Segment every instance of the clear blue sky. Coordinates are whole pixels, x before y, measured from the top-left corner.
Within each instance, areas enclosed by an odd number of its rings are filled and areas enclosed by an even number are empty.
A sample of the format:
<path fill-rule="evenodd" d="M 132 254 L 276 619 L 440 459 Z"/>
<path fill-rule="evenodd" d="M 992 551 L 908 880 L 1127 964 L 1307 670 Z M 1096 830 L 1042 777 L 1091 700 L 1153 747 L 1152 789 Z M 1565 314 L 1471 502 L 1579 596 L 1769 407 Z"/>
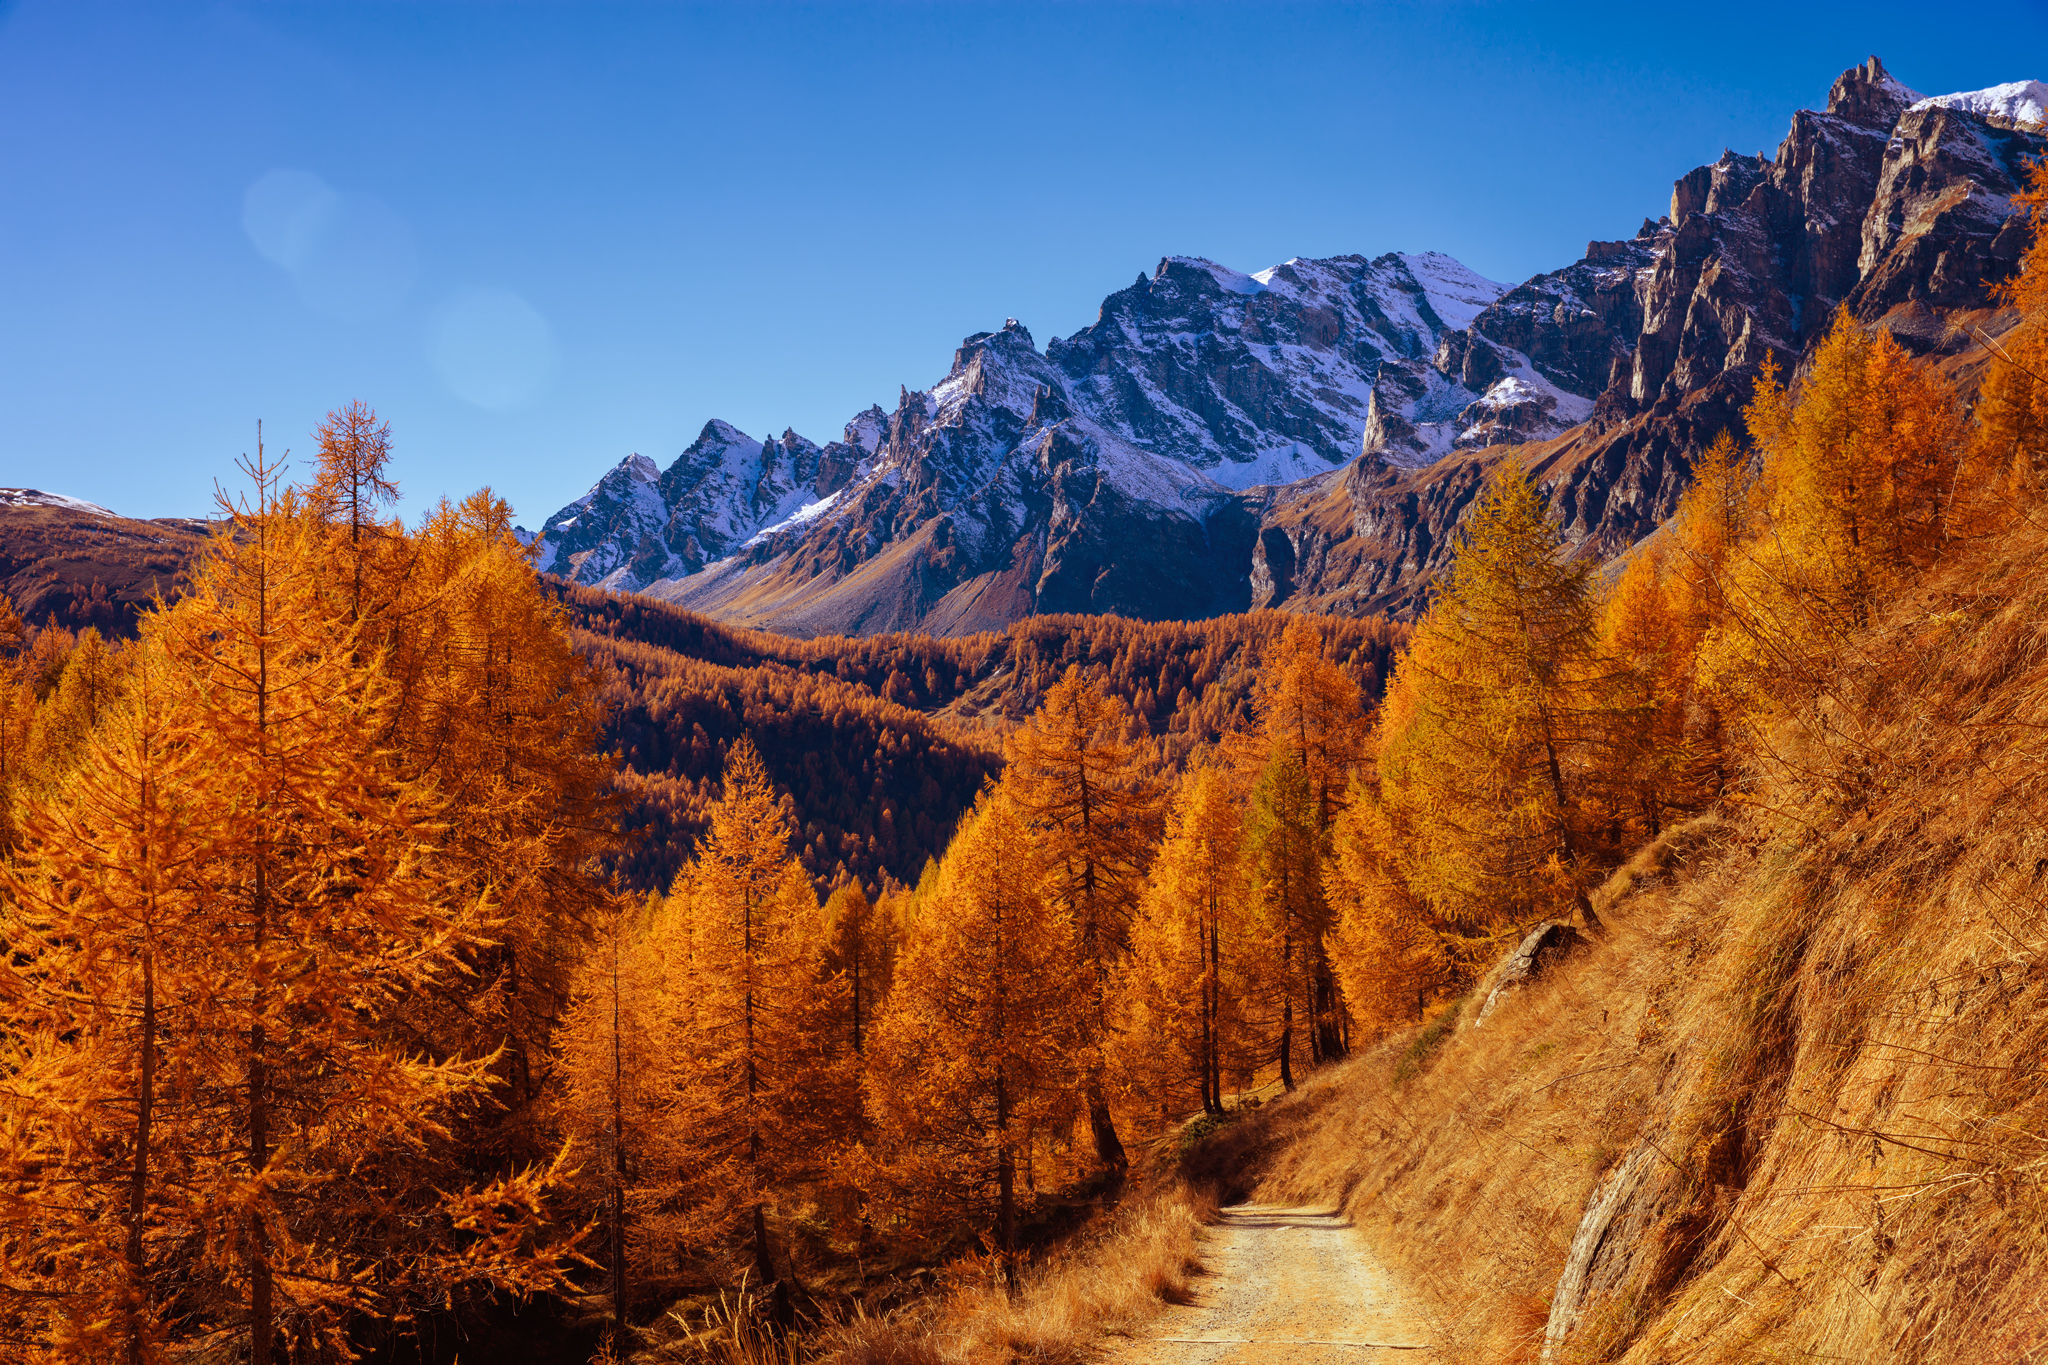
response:
<path fill-rule="evenodd" d="M 2048 10 L 2038 3 L 1974 5 L 1963 23 L 1924 3 L 1796 4 L 938 4 L 98 3 L 94 0 L 0 0 L 0 482 L 79 495 L 132 515 L 198 514 L 263 417 L 271 442 L 303 453 L 323 411 L 360 396 L 393 420 L 407 509 L 490 482 L 532 527 L 632 450 L 666 463 L 714 415 L 757 435 L 794 428 L 824 441 L 856 410 L 939 378 L 961 336 L 1020 317 L 1041 342 L 1090 323 L 1100 299 L 1169 253 L 1203 254 L 1249 271 L 1297 255 L 1442 249 L 1502 281 L 1550 268 L 1662 211 L 1672 178 L 1721 151 L 1775 149 L 1794 107 L 1819 104 L 1836 73 L 1872 52 L 1927 94 L 2048 75 Z"/>

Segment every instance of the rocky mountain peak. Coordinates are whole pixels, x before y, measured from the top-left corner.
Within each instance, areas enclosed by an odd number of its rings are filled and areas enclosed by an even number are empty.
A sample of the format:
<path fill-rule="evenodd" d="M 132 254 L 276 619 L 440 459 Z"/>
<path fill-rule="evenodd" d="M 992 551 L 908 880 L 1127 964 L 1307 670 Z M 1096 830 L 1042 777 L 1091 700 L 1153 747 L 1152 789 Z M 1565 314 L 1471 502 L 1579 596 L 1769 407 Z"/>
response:
<path fill-rule="evenodd" d="M 1768 174 L 1772 163 L 1762 155 L 1746 156 L 1725 149 L 1720 159 L 1710 165 L 1697 168 L 1674 182 L 1669 213 L 1670 222 L 1681 223 L 1690 214 L 1698 212 L 1712 213 L 1739 205 Z"/>
<path fill-rule="evenodd" d="M 1863 63 L 1844 72 L 1831 87 L 1826 110 L 1828 114 L 1865 127 L 1888 131 L 1907 107 L 1922 97 L 1889 75 L 1879 57 L 1873 55 Z"/>
<path fill-rule="evenodd" d="M 1873 58 L 1836 79 L 1824 109 L 1797 111 L 1774 156 L 1727 153 L 1673 182 L 1668 215 L 1625 238 L 1589 241 L 1582 259 L 1508 287 L 1435 252 L 1296 258 L 1251 275 L 1199 256 L 1171 255 L 1104 300 L 1093 323 L 1040 349 L 1020 321 L 963 338 L 944 377 L 925 391 L 903 387 L 893 412 L 870 406 L 823 448 L 788 430 L 766 442 L 714 421 L 650 487 L 651 461 L 620 466 L 543 530 L 543 565 L 586 581 L 641 589 L 714 614 L 792 631 L 976 630 L 1045 610 L 1112 611 L 1155 618 L 1278 603 L 1334 611 L 1415 610 L 1454 541 L 1457 522 L 1503 446 L 1525 451 L 1577 553 L 1611 555 L 1648 532 L 1675 507 L 1697 450 L 1733 424 L 1765 359 L 1793 367 L 1840 306 L 1926 350 L 1948 345 L 1953 310 L 1995 307 L 1987 287 L 2011 272 L 2021 238 L 2010 197 L 2042 140 L 2019 125 L 2048 89 L 2030 81 L 1923 101 Z"/>
<path fill-rule="evenodd" d="M 843 444 L 858 451 L 863 455 L 873 455 L 880 447 L 887 434 L 889 415 L 878 405 L 872 405 L 848 422 L 844 429 Z"/>

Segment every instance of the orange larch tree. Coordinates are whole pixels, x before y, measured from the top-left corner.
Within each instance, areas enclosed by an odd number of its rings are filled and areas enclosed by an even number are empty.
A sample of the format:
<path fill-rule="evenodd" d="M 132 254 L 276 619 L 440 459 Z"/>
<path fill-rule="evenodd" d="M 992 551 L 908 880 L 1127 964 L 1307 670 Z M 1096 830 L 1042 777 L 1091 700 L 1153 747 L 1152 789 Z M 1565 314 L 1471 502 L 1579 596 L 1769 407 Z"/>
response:
<path fill-rule="evenodd" d="M 585 1155 L 578 1178 L 602 1206 L 605 1226 L 604 1260 L 615 1344 L 623 1346 L 634 1297 L 654 1288 L 675 1288 L 680 1281 L 676 1247 L 687 1229 L 679 1211 L 679 1178 L 690 1154 L 681 1145 L 677 1116 L 688 1053 L 679 1028 L 687 1009 L 677 935 L 656 933 L 659 901 L 639 902 L 621 893 L 610 898 L 587 957 L 576 975 L 572 997 L 556 1036 L 562 1079 L 562 1125 Z"/>
<path fill-rule="evenodd" d="M 1120 985 L 1115 1054 L 1127 1089 L 1153 1101 L 1163 1115 L 1184 1102 L 1221 1115 L 1226 1078 L 1242 1082 L 1255 1066 L 1254 1040 L 1244 1004 L 1257 987 L 1252 977 L 1260 957 L 1246 896 L 1243 814 L 1224 774 L 1206 765 L 1186 775 L 1175 796 L 1163 841 L 1148 878 L 1145 897 L 1132 933 L 1133 953 Z"/>
<path fill-rule="evenodd" d="M 202 1126 L 211 1061 L 203 1042 L 214 923 L 200 889 L 219 811 L 193 799 L 212 760 L 192 694 L 171 677 L 162 650 L 145 645 L 126 700 L 85 742 L 77 773 L 27 824 L 17 856 L 0 864 L 0 935 L 11 947 L 0 1000 L 7 1083 L 0 1099 L 0 1330 L 23 1360 L 119 1359 L 133 1365 L 162 1360 L 172 1334 L 182 1269 L 177 1260 L 199 1219 L 188 1195 L 196 1163 L 216 1137 Z"/>
<path fill-rule="evenodd" d="M 911 928 L 894 988 L 878 1022 L 869 1055 L 866 1094 L 875 1129 L 871 1183 L 878 1201 L 930 1229 L 964 1213 L 987 1227 L 1007 1285 L 1017 1285 L 1018 1167 L 1032 1129 L 1066 1109 L 1082 1076 L 1075 1064 L 1087 1027 L 1082 1003 L 1090 1000 L 1089 966 L 1078 958 L 1071 920 L 1053 896 L 1048 871 L 1005 788 L 986 793 L 961 825 Z"/>
<path fill-rule="evenodd" d="M 1047 693 L 1038 711 L 1010 740 L 1004 785 L 1037 844 L 1054 905 L 1072 920 L 1077 952 L 1091 982 L 1088 1006 L 1081 1020 L 1085 1094 L 1096 1153 L 1105 1169 L 1120 1173 L 1128 1163 L 1107 1099 L 1110 983 L 1128 947 L 1128 933 L 1156 836 L 1156 793 L 1138 770 L 1126 732 L 1130 720 L 1125 706 L 1071 667 Z"/>
<path fill-rule="evenodd" d="M 742 740 L 727 755 L 723 794 L 711 814 L 710 829 L 667 900 L 657 931 L 682 935 L 682 968 L 684 1081 L 673 1120 L 678 1141 L 689 1154 L 679 1196 L 692 1223 L 687 1240 L 709 1251 L 745 1234 L 758 1279 L 779 1284 L 785 1280 L 770 1239 L 769 1216 L 779 1198 L 794 1186 L 827 1178 L 837 1150 L 852 1138 L 858 1101 L 856 1059 L 850 1044 L 850 992 L 844 979 L 823 971 L 824 929 L 817 895 L 789 849 L 788 824 L 754 746 Z"/>
<path fill-rule="evenodd" d="M 349 574 L 349 609 L 353 617 L 362 616 L 370 561 L 383 530 L 379 512 L 398 501 L 399 489 L 386 473 L 391 456 L 391 427 L 362 401 L 353 401 L 329 413 L 315 433 L 318 444 L 317 471 L 310 498 L 313 509 L 341 531 Z"/>
<path fill-rule="evenodd" d="M 1309 868 L 1319 864 L 1354 771 L 1364 758 L 1367 734 L 1364 700 L 1358 683 L 1324 656 L 1321 630 L 1304 618 L 1289 621 L 1271 657 L 1262 661 L 1264 674 L 1256 701 L 1260 724 L 1258 749 L 1270 774 L 1272 762 L 1283 757 L 1307 788 L 1308 806 L 1281 816 L 1279 807 L 1268 803 L 1260 837 L 1267 871 L 1278 878 L 1267 885 L 1284 889 L 1285 915 L 1294 924 L 1286 954 L 1301 981 L 1310 1056 L 1317 1063 L 1335 1059 L 1346 1052 L 1346 1025 L 1338 985 L 1325 951 L 1324 940 L 1333 918 L 1319 877 L 1300 868 L 1273 862 L 1283 833 L 1289 842 L 1290 857 L 1314 858 Z M 1300 839 L 1272 822 L 1278 818 L 1306 820 Z"/>
<path fill-rule="evenodd" d="M 319 546 L 325 529 L 279 481 L 258 450 L 250 502 L 223 506 L 229 524 L 208 544 L 189 593 L 151 625 L 177 679 L 199 709 L 209 751 L 205 781 L 183 796 L 216 835 L 193 877 L 208 916 L 204 1017 L 189 1025 L 206 1058 L 209 1139 L 189 1176 L 200 1258 L 186 1273 L 238 1300 L 251 1365 L 267 1365 L 284 1340 L 341 1352 L 351 1315 L 370 1308 L 394 1318 L 468 1283 L 531 1289 L 554 1283 L 552 1254 L 527 1238 L 552 1171 L 529 1171 L 480 1186 L 437 1186 L 421 1156 L 457 1111 L 488 1091 L 489 1056 L 420 1053 L 388 1029 L 406 1001 L 460 968 L 460 958 L 496 927 L 491 903 L 443 876 L 438 847 L 451 812 L 434 786 L 405 775 L 388 746 L 397 694 L 344 604 L 332 603 Z"/>

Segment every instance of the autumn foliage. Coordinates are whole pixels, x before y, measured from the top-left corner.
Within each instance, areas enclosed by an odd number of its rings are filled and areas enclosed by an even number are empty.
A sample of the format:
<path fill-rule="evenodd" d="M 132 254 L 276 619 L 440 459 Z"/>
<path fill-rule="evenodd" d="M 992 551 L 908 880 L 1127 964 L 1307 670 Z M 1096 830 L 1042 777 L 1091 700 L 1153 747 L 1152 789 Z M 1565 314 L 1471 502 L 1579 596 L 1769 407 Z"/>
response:
<path fill-rule="evenodd" d="M 154 606 L 131 642 L 0 616 L 0 1049 L 0 1334 L 11 1359 L 174 1361 L 203 1341 L 250 1362 L 338 1359 L 505 1294 L 549 1294 L 629 1348 L 678 1296 L 746 1283 L 769 1322 L 798 1322 L 834 1267 L 953 1258 L 1016 1286 L 1040 1216 L 1119 1183 L 1157 1137 L 1204 1113 L 1213 1121 L 1465 993 L 1510 944 L 1547 919 L 1604 931 L 1592 891 L 1635 851 L 1703 809 L 1753 799 L 1766 774 L 1844 750 L 1827 717 L 1843 653 L 1962 548 L 2036 516 L 2043 471 L 2044 248 L 2036 244 L 1974 411 L 1936 365 L 1844 314 L 1791 375 L 1767 367 L 1738 430 L 1702 451 L 1678 516 L 1615 566 L 1576 558 L 1528 473 L 1509 455 L 1466 509 L 1456 559 L 1415 627 L 1259 613 L 1188 625 L 1055 617 L 968 639 L 791 640 L 728 628 L 649 602 L 543 581 L 489 492 L 397 521 L 389 427 L 359 404 L 323 425 L 318 476 L 295 488 L 260 453 L 178 599 Z"/>

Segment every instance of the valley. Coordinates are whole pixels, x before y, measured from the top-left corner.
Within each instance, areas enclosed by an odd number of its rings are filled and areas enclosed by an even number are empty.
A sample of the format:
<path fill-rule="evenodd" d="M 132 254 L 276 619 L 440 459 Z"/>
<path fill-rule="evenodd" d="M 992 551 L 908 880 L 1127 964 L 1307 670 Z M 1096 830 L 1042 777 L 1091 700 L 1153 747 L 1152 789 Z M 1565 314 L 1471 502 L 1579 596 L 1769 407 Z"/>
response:
<path fill-rule="evenodd" d="M 710 421 L 669 465 L 635 453 L 529 534 L 490 487 L 401 516 L 409 432 L 359 399 L 328 412 L 303 470 L 257 443 L 210 519 L 144 519 L 48 490 L 0 488 L 0 1354 L 28 1365 L 460 1365 L 1226 1365 L 1275 1359 L 1629 1365 L 1832 1359 L 1959 1365 L 2048 1355 L 2048 890 L 2048 87 L 2031 80 L 1926 98 L 1872 58 L 1843 72 L 1770 155 L 1728 153 L 1676 180 L 1665 215 L 1512 287 L 1433 252 L 1298 258 L 1253 274 L 1178 255 L 1106 298 L 1093 325 L 1041 344 L 1017 318 L 962 340 L 943 379 L 858 413 L 826 444 Z"/>

